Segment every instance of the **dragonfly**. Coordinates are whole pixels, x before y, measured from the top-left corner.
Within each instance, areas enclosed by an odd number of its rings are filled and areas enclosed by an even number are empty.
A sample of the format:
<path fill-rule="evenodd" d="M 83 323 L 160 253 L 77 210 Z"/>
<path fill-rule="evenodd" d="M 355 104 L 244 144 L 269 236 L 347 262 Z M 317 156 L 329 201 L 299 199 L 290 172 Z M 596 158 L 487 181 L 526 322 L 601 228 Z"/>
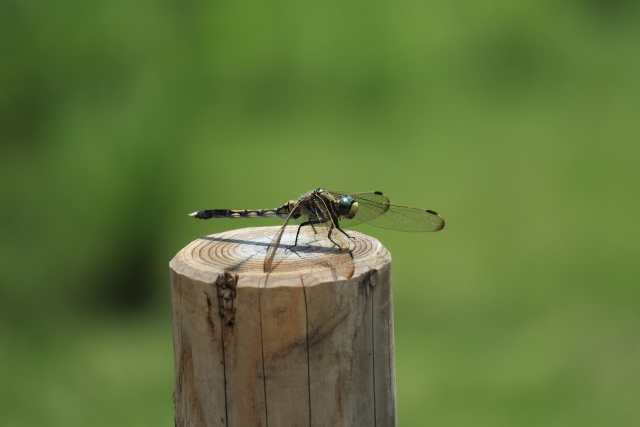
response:
<path fill-rule="evenodd" d="M 287 226 L 290 222 L 298 224 L 294 245 L 287 249 L 296 248 L 302 228 L 311 229 L 310 236 L 321 234 L 321 238 L 327 237 L 332 244 L 341 249 L 345 247 L 345 238 L 352 239 L 343 228 L 365 223 L 385 229 L 409 232 L 434 232 L 444 229 L 445 221 L 439 214 L 432 210 L 390 203 L 389 198 L 380 191 L 354 192 L 331 191 L 319 187 L 303 195 L 296 200 L 291 200 L 276 209 L 247 210 L 213 209 L 194 212 L 189 216 L 199 219 L 224 218 L 281 218 L 286 221 L 274 236 L 268 246 L 264 261 L 264 272 L 270 272 L 278 248 Z"/>

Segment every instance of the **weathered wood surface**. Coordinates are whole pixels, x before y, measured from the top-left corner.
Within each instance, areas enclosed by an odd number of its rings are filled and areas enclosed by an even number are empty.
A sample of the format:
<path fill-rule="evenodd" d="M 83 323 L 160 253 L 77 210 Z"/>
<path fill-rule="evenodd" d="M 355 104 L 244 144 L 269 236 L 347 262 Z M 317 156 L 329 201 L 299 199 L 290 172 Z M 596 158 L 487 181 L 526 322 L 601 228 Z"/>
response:
<path fill-rule="evenodd" d="M 294 252 L 284 250 L 293 237 L 294 227 L 287 231 L 273 269 L 268 273 L 263 273 L 263 261 L 268 243 L 279 227 L 241 229 L 200 238 L 182 249 L 170 263 L 175 357 L 175 396 L 176 426 L 396 426 L 395 380 L 391 278 L 391 260 L 388 252 L 376 239 L 352 231 L 351 255 L 300 247 Z"/>

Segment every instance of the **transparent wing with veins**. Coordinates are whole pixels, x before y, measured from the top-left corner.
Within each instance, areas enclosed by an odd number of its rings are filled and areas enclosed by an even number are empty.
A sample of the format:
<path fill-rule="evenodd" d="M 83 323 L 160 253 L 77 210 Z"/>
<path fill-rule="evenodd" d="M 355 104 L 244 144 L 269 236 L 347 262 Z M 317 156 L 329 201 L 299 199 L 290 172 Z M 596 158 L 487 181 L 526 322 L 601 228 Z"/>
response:
<path fill-rule="evenodd" d="M 275 236 L 274 236 L 269 245 L 265 256 L 263 268 L 264 272 L 270 271 L 274 258 L 287 225 L 292 217 L 295 211 L 300 205 L 300 201 L 298 201 L 285 220 L 284 223 Z"/>
<path fill-rule="evenodd" d="M 354 219 L 343 219 L 339 222 L 341 227 L 349 227 L 364 223 L 387 229 L 409 232 L 431 232 L 441 230 L 444 226 L 444 219 L 435 212 L 431 210 L 408 206 L 390 203 L 388 198 L 382 193 L 378 191 L 373 192 L 347 193 L 328 191 L 336 197 L 351 196 L 358 202 L 358 210 Z"/>

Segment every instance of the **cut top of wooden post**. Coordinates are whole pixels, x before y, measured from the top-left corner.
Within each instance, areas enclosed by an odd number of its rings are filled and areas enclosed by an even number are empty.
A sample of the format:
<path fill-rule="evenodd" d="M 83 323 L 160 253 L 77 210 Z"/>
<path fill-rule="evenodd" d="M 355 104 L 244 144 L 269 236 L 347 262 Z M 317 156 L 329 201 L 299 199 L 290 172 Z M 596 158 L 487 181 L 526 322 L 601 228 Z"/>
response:
<path fill-rule="evenodd" d="M 348 234 L 352 237 L 349 250 L 339 250 L 326 238 L 307 243 L 301 238 L 297 246 L 292 247 L 298 226 L 288 226 L 283 236 L 270 270 L 265 273 L 263 269 L 266 252 L 270 242 L 281 227 L 258 227 L 239 229 L 202 237 L 194 241 L 181 250 L 171 262 L 170 266 L 175 271 L 196 280 L 211 282 L 224 273 L 240 274 L 243 286 L 251 286 L 252 279 L 256 281 L 255 286 L 300 286 L 300 278 L 308 285 L 317 282 L 343 280 L 366 273 L 371 270 L 376 270 L 390 262 L 391 258 L 389 253 L 379 241 L 367 235 L 349 230 Z"/>

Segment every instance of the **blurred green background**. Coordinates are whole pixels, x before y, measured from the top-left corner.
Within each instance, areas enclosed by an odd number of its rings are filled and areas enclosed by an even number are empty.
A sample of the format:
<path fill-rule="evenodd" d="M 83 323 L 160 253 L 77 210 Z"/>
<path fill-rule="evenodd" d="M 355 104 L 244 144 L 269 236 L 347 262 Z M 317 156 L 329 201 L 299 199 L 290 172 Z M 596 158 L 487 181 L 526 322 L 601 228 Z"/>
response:
<path fill-rule="evenodd" d="M 201 236 L 237 227 L 278 224 L 277 220 L 195 222 L 185 214 L 207 208 L 271 208 L 316 187 L 351 191 L 382 190 L 395 202 L 437 210 L 448 226 L 437 234 L 404 234 L 363 226 L 359 230 L 379 238 L 394 256 L 394 276 L 398 414 L 400 426 L 640 426 L 640 298 L 638 257 L 640 158 L 640 6 L 625 0 L 406 2 L 208 2 L 155 0 L 92 2 L 69 0 L 63 2 L 7 1 L 0 3 L 0 186 L 2 195 L 0 261 L 0 423 L 4 426 L 173 426 L 173 359 L 168 262 L 184 245 Z"/>

